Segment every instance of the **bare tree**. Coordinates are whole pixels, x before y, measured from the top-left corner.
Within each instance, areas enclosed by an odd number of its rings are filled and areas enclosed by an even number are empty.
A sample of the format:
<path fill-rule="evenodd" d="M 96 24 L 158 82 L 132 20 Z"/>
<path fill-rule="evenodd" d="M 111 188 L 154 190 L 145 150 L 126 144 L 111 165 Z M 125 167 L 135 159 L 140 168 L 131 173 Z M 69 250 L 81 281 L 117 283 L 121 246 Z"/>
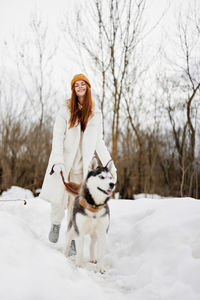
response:
<path fill-rule="evenodd" d="M 8 80 L 3 80 L 1 87 L 1 94 L 0 125 L 0 192 L 4 191 L 14 184 L 26 188 L 30 188 L 34 193 L 36 188 L 41 186 L 49 155 L 51 146 L 51 137 L 52 125 L 51 118 L 45 118 L 45 122 L 40 130 L 40 154 L 37 158 L 38 165 L 38 178 L 37 185 L 32 186 L 35 173 L 35 163 L 36 165 L 35 152 L 38 147 L 35 142 L 38 135 L 39 124 L 31 120 L 31 113 L 29 122 L 27 122 L 27 115 L 26 106 L 20 107 L 18 100 L 23 96 L 21 89 L 20 91 L 18 86 L 9 85 Z"/>
<path fill-rule="evenodd" d="M 141 34 L 143 27 L 143 17 L 146 1 L 144 0 L 137 2 L 130 0 L 120 1 L 122 0 L 108 0 L 110 1 L 95 0 L 88 8 L 87 16 L 79 11 L 77 13 L 75 30 L 68 24 L 68 29 L 77 47 L 82 54 L 90 58 L 96 72 L 100 77 L 100 81 L 95 77 L 95 81 L 100 83 L 96 91 L 99 96 L 103 116 L 107 113 L 112 123 L 112 157 L 117 162 L 121 112 L 124 91 L 127 87 L 126 85 L 128 81 L 131 82 L 131 78 L 135 67 L 138 63 L 135 56 L 136 50 Z M 83 25 L 87 20 L 90 25 L 90 33 L 81 35 L 83 31 Z M 106 99 L 106 108 L 105 106 Z"/>
<path fill-rule="evenodd" d="M 32 166 L 34 170 L 33 175 L 32 189 L 38 186 L 39 178 L 40 157 L 42 148 L 41 141 L 43 125 L 47 118 L 49 113 L 49 104 L 56 94 L 56 90 L 53 86 L 53 60 L 55 56 L 57 48 L 56 44 L 51 45 L 51 43 L 48 31 L 48 27 L 38 14 L 34 13 L 31 17 L 30 24 L 30 37 L 26 42 L 22 42 L 18 47 L 18 43 L 16 43 L 17 54 L 16 63 L 21 87 L 25 95 L 25 100 L 27 104 L 26 108 L 29 112 L 28 116 L 32 118 L 32 122 L 36 124 L 37 129 L 34 134 L 34 141 L 31 154 L 34 164 Z"/>
<path fill-rule="evenodd" d="M 179 184 L 181 196 L 188 195 L 198 197 L 197 192 L 198 188 L 197 187 L 197 167 L 196 168 L 197 159 L 195 156 L 196 150 L 197 124 L 198 104 L 200 85 L 200 59 L 197 54 L 199 50 L 200 42 L 200 35 L 198 31 L 198 23 L 194 13 L 195 11 L 191 7 L 185 14 L 182 10 L 179 13 L 177 28 L 176 51 L 177 56 L 176 60 L 168 58 L 168 63 L 176 73 L 176 75 L 163 77 L 161 85 L 163 89 L 163 94 L 167 104 L 166 108 L 172 130 L 174 141 L 175 150 L 178 155 L 178 167 L 180 171 L 180 179 Z"/>
<path fill-rule="evenodd" d="M 14 55 L 10 42 L 6 43 L 9 63 L 12 63 L 12 69 L 5 68 L 5 77 L 1 87 L 1 131 L 0 135 L 1 145 L 0 149 L 1 153 L 0 166 L 2 177 L 2 185 L 1 189 L 6 189 L 12 184 L 16 184 L 28 187 L 35 193 L 36 188 L 40 187 L 42 182 L 50 151 L 52 124 L 51 114 L 56 105 L 56 89 L 53 64 L 57 48 L 57 44 L 51 39 L 48 31 L 48 27 L 37 14 L 33 14 L 30 20 L 30 28 L 27 38 L 19 39 L 13 38 L 15 52 Z"/>

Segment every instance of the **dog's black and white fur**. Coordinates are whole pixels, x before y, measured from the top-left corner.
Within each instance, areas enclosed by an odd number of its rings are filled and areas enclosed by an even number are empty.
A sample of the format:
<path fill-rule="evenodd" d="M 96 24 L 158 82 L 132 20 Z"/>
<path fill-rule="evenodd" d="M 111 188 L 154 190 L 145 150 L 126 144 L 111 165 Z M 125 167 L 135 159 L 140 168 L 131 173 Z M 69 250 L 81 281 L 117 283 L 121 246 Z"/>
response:
<path fill-rule="evenodd" d="M 107 203 L 111 196 L 115 186 L 112 176 L 110 172 L 111 162 L 105 167 L 98 167 L 88 173 L 87 177 L 81 188 L 80 194 L 76 197 L 72 212 L 72 216 L 68 224 L 66 248 L 65 253 L 67 257 L 69 249 L 72 240 L 75 239 L 76 243 L 77 256 L 76 257 L 76 265 L 80 267 L 84 264 L 83 263 L 84 235 L 89 234 L 91 238 L 90 251 L 90 261 L 97 264 L 97 271 L 102 273 L 104 272 L 103 259 L 106 242 L 106 237 L 108 230 L 110 217 L 109 208 Z M 85 205 L 81 205 L 80 199 L 82 199 Z M 95 251 L 95 244 L 96 246 L 96 254 Z"/>

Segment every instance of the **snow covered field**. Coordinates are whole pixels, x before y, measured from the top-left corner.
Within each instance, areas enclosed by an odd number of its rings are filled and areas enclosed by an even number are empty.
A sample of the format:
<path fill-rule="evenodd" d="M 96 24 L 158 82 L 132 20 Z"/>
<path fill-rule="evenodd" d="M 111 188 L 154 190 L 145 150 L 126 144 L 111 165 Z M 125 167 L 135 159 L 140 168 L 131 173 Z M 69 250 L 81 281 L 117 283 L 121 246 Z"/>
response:
<path fill-rule="evenodd" d="M 85 267 L 81 269 L 75 267 L 74 258 L 67 258 L 62 254 L 65 238 L 65 219 L 63 223 L 59 243 L 55 245 L 51 244 L 47 239 L 50 226 L 49 216 L 50 210 L 49 204 L 38 198 L 32 198 L 31 193 L 13 186 L 13 188 L 1 196 L 0 200 L 23 197 L 27 198 L 27 205 L 23 205 L 23 202 L 0 202 L 0 300 L 82 300 L 86 299 L 125 300 L 200 300 L 200 201 L 189 198 L 147 199 L 139 199 L 134 201 L 124 200 L 110 200 L 111 221 L 105 257 L 106 273 L 102 275 L 94 272 L 94 265 L 87 262 L 88 257 L 87 246 L 85 250 Z"/>

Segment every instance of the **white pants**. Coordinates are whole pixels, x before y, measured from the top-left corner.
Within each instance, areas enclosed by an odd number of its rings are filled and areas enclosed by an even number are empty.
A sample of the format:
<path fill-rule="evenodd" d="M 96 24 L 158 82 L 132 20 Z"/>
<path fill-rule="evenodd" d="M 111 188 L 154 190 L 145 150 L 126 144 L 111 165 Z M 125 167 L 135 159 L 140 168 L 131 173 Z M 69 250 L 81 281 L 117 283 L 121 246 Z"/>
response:
<path fill-rule="evenodd" d="M 73 205 L 76 195 L 68 194 L 68 204 L 66 208 L 66 197 L 63 197 L 62 202 L 58 204 L 51 204 L 51 224 L 55 224 L 57 225 L 61 224 L 62 221 L 65 215 L 65 210 L 68 206 L 68 220 L 71 215 L 73 206 Z M 69 175 L 69 181 L 81 184 L 83 179 L 83 172 L 73 172 L 71 171 Z"/>

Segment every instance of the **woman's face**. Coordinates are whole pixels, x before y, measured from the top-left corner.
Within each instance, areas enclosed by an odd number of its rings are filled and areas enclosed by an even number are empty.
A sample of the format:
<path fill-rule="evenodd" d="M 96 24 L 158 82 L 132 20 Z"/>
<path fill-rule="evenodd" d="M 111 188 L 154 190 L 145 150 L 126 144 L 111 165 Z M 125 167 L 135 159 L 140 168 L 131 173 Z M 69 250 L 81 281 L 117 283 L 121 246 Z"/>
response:
<path fill-rule="evenodd" d="M 74 85 L 75 89 L 75 92 L 78 97 L 83 97 L 86 93 L 87 88 L 86 85 L 85 81 L 81 80 L 80 81 L 76 81 Z"/>

